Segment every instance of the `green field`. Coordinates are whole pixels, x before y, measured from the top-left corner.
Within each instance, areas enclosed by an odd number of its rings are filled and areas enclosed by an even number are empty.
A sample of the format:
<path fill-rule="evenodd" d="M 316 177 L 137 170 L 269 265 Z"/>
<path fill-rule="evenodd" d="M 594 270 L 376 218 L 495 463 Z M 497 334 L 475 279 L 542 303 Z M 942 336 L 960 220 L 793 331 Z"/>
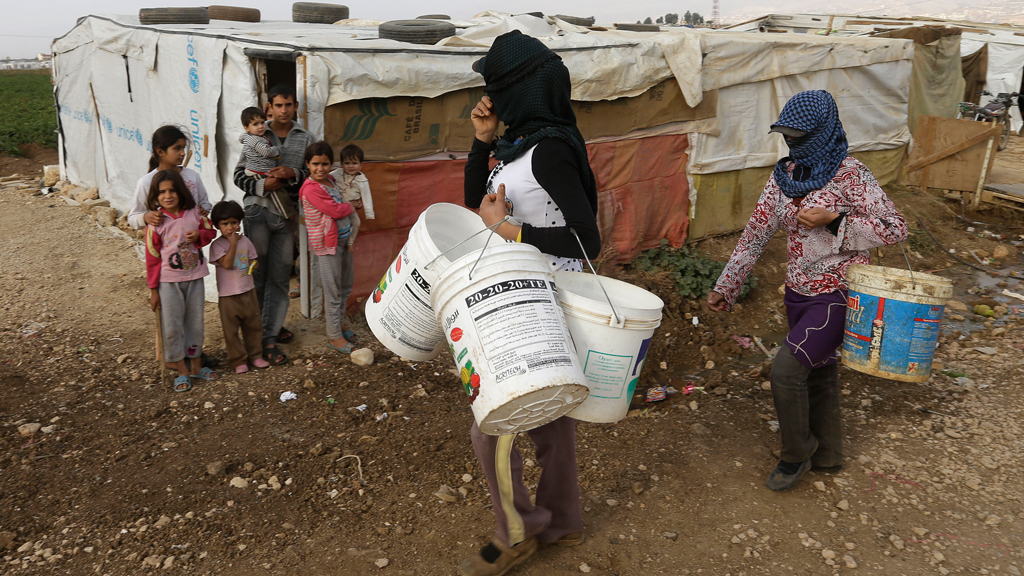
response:
<path fill-rule="evenodd" d="M 22 155 L 17 145 L 26 144 L 34 144 L 47 147 L 55 147 L 57 142 L 56 130 L 57 126 L 50 72 L 46 70 L 39 71 L 0 71 L 0 101 L 9 107 L 0 122 L 0 153 L 11 155 Z"/>

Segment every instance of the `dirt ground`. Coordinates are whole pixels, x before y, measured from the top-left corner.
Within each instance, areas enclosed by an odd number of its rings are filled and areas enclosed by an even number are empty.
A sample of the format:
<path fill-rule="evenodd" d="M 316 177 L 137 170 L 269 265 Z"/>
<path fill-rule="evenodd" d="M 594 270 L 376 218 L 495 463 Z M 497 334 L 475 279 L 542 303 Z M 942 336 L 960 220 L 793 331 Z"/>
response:
<path fill-rule="evenodd" d="M 410 364 L 373 343 L 376 362 L 364 368 L 324 351 L 321 322 L 303 320 L 294 304 L 286 324 L 298 337 L 284 348 L 294 363 L 246 375 L 228 375 L 181 395 L 160 384 L 144 271 L 133 247 L 58 198 L 5 190 L 0 186 L 0 569 L 5 574 L 127 575 L 148 572 L 194 574 L 454 574 L 456 564 L 486 542 L 494 526 L 485 484 L 473 456 L 468 433 L 473 416 L 447 358 Z M 1024 423 L 1024 303 L 999 294 L 1003 289 L 1024 292 L 1013 272 L 1021 271 L 1019 216 L 993 210 L 964 216 L 958 203 L 901 189 L 891 194 L 915 229 L 918 214 L 947 249 L 984 258 L 1002 244 L 1012 254 L 989 267 L 997 277 L 951 262 L 918 230 L 907 244 L 913 266 L 954 279 L 957 302 L 1003 304 L 991 320 L 949 306 L 935 373 L 929 382 L 906 385 L 840 369 L 847 441 L 844 469 L 835 476 L 810 472 L 791 493 L 775 494 L 762 487 L 779 447 L 763 352 L 739 347 L 730 336 L 760 336 L 771 349 L 786 333 L 780 293 L 786 240 L 776 237 L 755 269 L 759 284 L 735 314 L 716 315 L 677 294 L 665 278 L 627 269 L 613 272 L 661 294 L 668 304 L 640 386 L 702 384 L 709 394 L 675 394 L 658 404 L 637 399 L 630 417 L 614 425 L 578 424 L 578 456 L 587 541 L 576 548 L 547 548 L 510 574 L 533 576 L 579 573 L 599 575 L 908 574 L 1020 574 L 1024 567 L 1024 477 L 1019 454 Z M 207 305 L 207 351 L 225 357 L 215 305 Z M 701 242 L 698 248 L 721 260 L 729 256 L 736 235 Z M 0 176 L 32 168 L 37 177 L 41 167 L 1 160 Z M 885 248 L 876 264 L 904 266 L 897 248 Z M 31 440 L 18 433 L 26 422 L 44 426 Z M 527 483 L 536 483 L 540 471 L 531 459 L 527 467 Z M 434 495 L 448 485 L 455 502 Z M 364 341 L 373 339 L 363 323 L 355 322 Z M 298 400 L 279 401 L 284 391 L 297 392 Z"/>

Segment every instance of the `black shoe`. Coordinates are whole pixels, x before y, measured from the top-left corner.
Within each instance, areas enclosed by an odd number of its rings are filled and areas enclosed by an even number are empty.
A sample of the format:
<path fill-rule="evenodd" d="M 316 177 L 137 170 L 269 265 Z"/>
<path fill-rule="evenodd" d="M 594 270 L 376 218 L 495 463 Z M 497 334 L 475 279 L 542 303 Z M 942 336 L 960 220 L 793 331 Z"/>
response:
<path fill-rule="evenodd" d="M 811 470 L 817 472 L 828 474 L 835 474 L 839 472 L 843 468 L 843 464 L 832 466 L 824 466 L 812 465 Z"/>
<path fill-rule="evenodd" d="M 772 472 L 764 484 L 771 490 L 777 492 L 787 491 L 795 486 L 799 480 L 812 466 L 811 459 L 798 464 L 789 463 L 782 460 Z"/>

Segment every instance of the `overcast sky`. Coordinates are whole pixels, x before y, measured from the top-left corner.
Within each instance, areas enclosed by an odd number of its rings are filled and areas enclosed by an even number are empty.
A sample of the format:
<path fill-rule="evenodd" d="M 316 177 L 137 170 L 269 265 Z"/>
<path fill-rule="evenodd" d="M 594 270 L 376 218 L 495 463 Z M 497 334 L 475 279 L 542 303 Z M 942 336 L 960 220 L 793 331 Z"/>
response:
<path fill-rule="evenodd" d="M 436 0 L 429 2 L 406 0 L 388 0 L 381 2 L 361 2 L 351 5 L 350 17 L 385 20 L 411 18 L 427 13 L 444 13 L 456 18 L 467 18 L 487 9 L 516 13 L 539 11 L 551 14 L 566 14 L 584 17 L 595 16 L 600 23 L 633 22 L 648 16 L 655 17 L 670 12 L 682 14 L 688 10 L 710 17 L 712 0 L 643 0 L 632 2 L 595 2 L 591 0 Z M 65 33 L 73 27 L 78 17 L 90 14 L 137 14 L 139 7 L 168 6 L 196 6 L 198 2 L 179 2 L 168 0 L 141 3 L 124 0 L 4 0 L 3 16 L 0 22 L 0 57 L 25 58 L 41 52 L 48 53 L 51 40 Z M 263 20 L 291 20 L 291 2 L 275 2 L 267 0 L 247 0 L 243 2 L 226 0 L 225 4 L 260 8 Z M 756 5 L 758 0 L 727 0 L 722 4 L 729 4 L 735 9 L 737 4 Z M 723 19 L 729 11 L 723 6 Z"/>

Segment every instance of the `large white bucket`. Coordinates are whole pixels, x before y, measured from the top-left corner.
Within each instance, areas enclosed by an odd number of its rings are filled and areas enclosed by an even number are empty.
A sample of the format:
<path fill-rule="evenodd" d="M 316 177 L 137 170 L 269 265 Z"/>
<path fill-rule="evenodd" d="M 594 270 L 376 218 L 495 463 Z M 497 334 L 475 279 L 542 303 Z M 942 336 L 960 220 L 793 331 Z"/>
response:
<path fill-rule="evenodd" d="M 375 337 L 391 351 L 405 358 L 420 361 L 430 360 L 438 356 L 444 348 L 444 338 L 431 305 L 431 291 L 440 273 L 456 259 L 472 251 L 481 249 L 486 241 L 486 233 L 470 237 L 486 228 L 479 216 L 467 209 L 450 203 L 439 203 L 430 206 L 421 214 L 411 229 L 406 243 L 366 302 L 365 311 L 366 320 Z"/>
<path fill-rule="evenodd" d="M 590 422 L 609 423 L 623 419 L 626 415 L 656 328 L 660 326 L 664 303 L 659 297 L 646 290 L 625 282 L 592 274 L 575 272 L 556 272 L 554 275 L 562 308 L 579 357 L 590 393 L 586 400 L 568 415 L 574 418 Z M 608 299 L 614 304 L 614 315 Z M 600 290 L 603 285 L 608 297 Z"/>
<path fill-rule="evenodd" d="M 500 243 L 488 246 L 477 264 L 480 251 L 469 254 L 452 263 L 441 275 L 434 292 L 433 301 L 437 317 L 449 344 L 466 393 L 469 397 L 477 424 L 482 432 L 491 435 L 514 434 L 543 425 L 568 413 L 587 397 L 587 387 L 556 293 L 554 279 L 547 260 L 536 247 L 518 243 Z"/>

